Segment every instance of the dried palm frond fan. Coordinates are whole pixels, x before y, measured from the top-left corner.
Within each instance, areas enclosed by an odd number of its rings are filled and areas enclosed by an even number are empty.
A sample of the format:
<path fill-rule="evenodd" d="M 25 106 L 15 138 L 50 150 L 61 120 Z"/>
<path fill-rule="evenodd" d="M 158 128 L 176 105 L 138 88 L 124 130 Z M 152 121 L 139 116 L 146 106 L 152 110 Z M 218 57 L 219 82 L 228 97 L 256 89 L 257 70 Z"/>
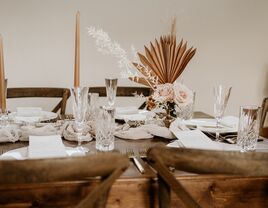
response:
<path fill-rule="evenodd" d="M 187 41 L 183 41 L 183 38 L 177 45 L 176 30 L 176 19 L 172 20 L 171 33 L 165 36 L 160 36 L 160 40 L 155 39 L 155 45 L 150 41 L 150 48 L 145 46 L 145 55 L 138 53 L 141 64 L 135 62 L 133 64 L 137 69 L 140 72 L 141 76 L 130 77 L 130 80 L 153 88 L 158 84 L 173 83 L 182 73 L 189 62 L 195 54 L 196 48 L 190 47 L 192 48 L 187 49 Z"/>

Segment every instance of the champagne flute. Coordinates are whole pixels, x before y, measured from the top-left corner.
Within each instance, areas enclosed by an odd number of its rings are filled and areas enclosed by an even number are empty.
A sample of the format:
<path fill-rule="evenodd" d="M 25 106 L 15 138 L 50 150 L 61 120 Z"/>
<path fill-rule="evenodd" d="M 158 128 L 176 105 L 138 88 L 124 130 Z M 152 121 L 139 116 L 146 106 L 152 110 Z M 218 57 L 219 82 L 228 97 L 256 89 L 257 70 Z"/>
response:
<path fill-rule="evenodd" d="M 82 146 L 82 134 L 84 127 L 85 123 L 85 119 L 87 110 L 88 98 L 88 87 L 73 87 L 75 88 L 71 88 L 71 92 L 73 103 L 73 113 L 75 121 L 75 125 L 77 137 L 78 144 L 77 149 L 83 153 L 85 153 L 89 151 L 89 149 L 85 147 Z"/>
<path fill-rule="evenodd" d="M 114 78 L 116 79 L 105 78 L 107 79 L 105 79 L 106 91 L 108 102 L 108 104 L 109 108 L 113 108 L 115 103 L 116 94 L 117 88 L 117 83 L 118 79 Z"/>
<path fill-rule="evenodd" d="M 222 85 L 218 85 L 213 88 L 214 96 L 214 116 L 216 120 L 216 141 L 220 141 L 219 128 L 220 130 L 220 123 L 223 116 L 228 102 L 232 87 L 227 87 Z"/>

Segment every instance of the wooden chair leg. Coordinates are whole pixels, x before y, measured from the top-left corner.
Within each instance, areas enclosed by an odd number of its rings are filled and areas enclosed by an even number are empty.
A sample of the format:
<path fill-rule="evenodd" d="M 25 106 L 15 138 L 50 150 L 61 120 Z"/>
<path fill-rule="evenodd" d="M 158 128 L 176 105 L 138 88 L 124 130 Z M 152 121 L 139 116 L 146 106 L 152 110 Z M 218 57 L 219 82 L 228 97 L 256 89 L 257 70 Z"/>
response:
<path fill-rule="evenodd" d="M 170 208 L 171 198 L 171 191 L 169 185 L 161 178 L 162 177 L 158 175 L 158 180 L 159 188 L 158 193 L 159 207 L 162 208 Z"/>
<path fill-rule="evenodd" d="M 99 198 L 96 202 L 94 207 L 97 208 L 105 208 L 106 206 L 107 201 L 108 197 L 108 196 L 110 189 L 108 191 L 101 196 Z"/>

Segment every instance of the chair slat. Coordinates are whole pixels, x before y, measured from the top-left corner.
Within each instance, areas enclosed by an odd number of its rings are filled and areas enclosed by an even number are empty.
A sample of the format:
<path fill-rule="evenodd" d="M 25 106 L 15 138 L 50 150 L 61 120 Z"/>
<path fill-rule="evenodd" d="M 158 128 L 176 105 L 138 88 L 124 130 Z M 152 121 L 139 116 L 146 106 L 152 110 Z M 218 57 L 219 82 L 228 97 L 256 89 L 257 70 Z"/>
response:
<path fill-rule="evenodd" d="M 21 88 L 8 88 L 7 91 L 7 98 L 29 98 L 34 97 L 45 98 L 43 97 L 50 98 L 61 98 L 61 99 L 57 105 L 56 105 L 52 111 L 56 113 L 59 109 L 60 111 L 61 109 L 60 114 L 65 115 L 67 101 L 70 96 L 70 90 L 66 88 L 49 88 L 45 87 L 43 88 L 39 87 L 33 88 L 28 87 L 25 87 Z"/>
<path fill-rule="evenodd" d="M 168 167 L 173 167 L 177 169 L 193 173 L 204 174 L 202 173 L 223 174 L 238 175 L 242 177 L 254 176 L 257 177 L 264 176 L 263 182 L 268 181 L 268 153 L 254 152 L 247 153 L 203 150 L 179 148 L 169 148 L 162 146 L 157 146 L 148 150 L 148 154 L 147 158 L 149 162 L 157 172 L 159 177 L 159 182 L 160 188 L 165 189 L 160 191 L 162 193 L 168 194 L 171 188 L 187 207 L 201 207 L 198 203 L 174 176 L 169 170 Z M 164 207 L 166 208 L 170 207 L 170 195 L 163 198 L 160 194 L 159 199 L 160 207 Z M 267 193 L 264 193 L 263 197 L 267 197 Z M 259 191 L 263 192 L 263 190 Z"/>
<path fill-rule="evenodd" d="M 97 200 L 99 204 L 103 205 L 99 207 L 105 207 L 105 203 L 107 199 L 107 194 L 114 181 L 125 171 L 129 164 L 129 159 L 118 153 L 99 153 L 99 154 L 80 157 L 44 159 L 24 160 L 20 161 L 14 160 L 4 160 L 0 161 L 0 190 L 5 190 L 1 195 L 0 206 L 3 204 L 14 203 L 14 201 L 10 201 L 10 192 L 20 192 L 20 185 L 25 187 L 25 184 L 29 184 L 25 191 L 24 195 L 25 199 L 21 199 L 20 203 L 25 203 L 25 200 L 30 200 L 27 196 L 27 190 L 29 190 L 29 194 L 33 197 L 32 201 L 33 203 L 37 200 L 41 201 L 40 203 L 45 204 L 45 199 L 50 199 L 49 204 L 54 196 L 48 197 L 49 193 L 43 195 L 44 201 L 38 197 L 36 200 L 31 189 L 37 188 L 37 192 L 40 192 L 40 187 L 34 185 L 38 184 L 57 183 L 62 181 L 66 183 L 66 190 L 68 190 L 68 182 L 72 185 L 78 181 L 86 181 L 95 177 L 101 177 L 102 179 L 100 183 L 82 199 L 80 198 L 75 200 L 82 201 L 76 206 L 80 208 L 89 207 L 94 207 Z M 9 201 L 5 201 L 5 192 L 7 195 Z M 12 188 L 16 184 L 16 189 Z M 18 198 L 15 198 L 16 202 L 17 203 Z M 15 193 L 13 197 L 17 197 Z M 65 200 L 63 196 L 61 200 Z M 79 198 L 80 194 L 78 194 Z"/>

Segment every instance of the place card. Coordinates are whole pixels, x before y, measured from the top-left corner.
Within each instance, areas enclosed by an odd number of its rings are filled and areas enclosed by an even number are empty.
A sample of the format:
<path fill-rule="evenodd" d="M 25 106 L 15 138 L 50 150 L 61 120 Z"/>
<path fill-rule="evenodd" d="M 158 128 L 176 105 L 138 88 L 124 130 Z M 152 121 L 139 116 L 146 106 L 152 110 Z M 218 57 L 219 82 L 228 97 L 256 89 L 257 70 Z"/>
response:
<path fill-rule="evenodd" d="M 59 135 L 52 135 L 50 136 L 29 136 L 29 140 L 28 157 L 32 159 L 41 158 L 64 157 L 67 156 L 66 152 L 65 147 L 62 142 L 61 136 Z"/>

